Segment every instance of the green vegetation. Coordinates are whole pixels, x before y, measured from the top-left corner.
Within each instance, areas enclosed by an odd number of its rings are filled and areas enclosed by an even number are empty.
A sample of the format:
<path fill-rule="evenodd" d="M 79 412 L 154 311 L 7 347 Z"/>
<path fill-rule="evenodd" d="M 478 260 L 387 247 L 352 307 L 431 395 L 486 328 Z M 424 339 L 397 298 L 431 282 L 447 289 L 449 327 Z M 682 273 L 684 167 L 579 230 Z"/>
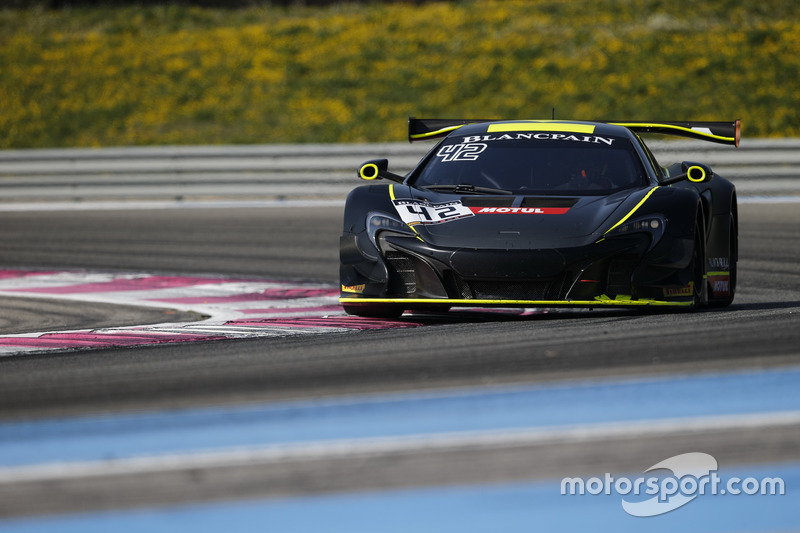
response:
<path fill-rule="evenodd" d="M 440 2 L 420 4 L 337 4 L 327 7 L 259 7 L 216 9 L 174 5 L 50 10 L 38 8 L 0 10 L 0 148 L 131 145 L 302 142 L 368 142 L 404 140 L 407 116 L 549 118 L 553 107 L 559 119 L 605 119 L 725 120 L 743 118 L 745 137 L 800 136 L 800 3 L 791 0 L 696 2 L 692 0 L 537 0 Z"/>

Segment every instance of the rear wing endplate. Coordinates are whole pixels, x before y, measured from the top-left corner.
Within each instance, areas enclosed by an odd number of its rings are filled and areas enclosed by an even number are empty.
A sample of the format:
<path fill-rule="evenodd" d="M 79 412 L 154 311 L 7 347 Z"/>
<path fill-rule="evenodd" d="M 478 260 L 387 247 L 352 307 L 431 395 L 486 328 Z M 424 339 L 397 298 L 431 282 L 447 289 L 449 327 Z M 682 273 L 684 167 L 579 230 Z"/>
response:
<path fill-rule="evenodd" d="M 737 146 L 739 145 L 741 132 L 741 121 L 737 119 L 731 122 L 719 121 L 695 121 L 673 122 L 651 121 L 597 121 L 608 124 L 623 126 L 637 133 L 646 133 L 679 136 Z M 408 138 L 410 142 L 435 139 L 445 136 L 464 125 L 468 124 L 498 121 L 487 119 L 421 119 L 410 116 Z"/>

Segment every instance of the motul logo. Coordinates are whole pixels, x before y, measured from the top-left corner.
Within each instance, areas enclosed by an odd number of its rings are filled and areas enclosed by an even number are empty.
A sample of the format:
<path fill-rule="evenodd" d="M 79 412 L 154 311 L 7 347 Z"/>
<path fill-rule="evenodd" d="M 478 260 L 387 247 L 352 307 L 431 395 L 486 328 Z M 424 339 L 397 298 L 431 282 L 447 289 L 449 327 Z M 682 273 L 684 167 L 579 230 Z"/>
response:
<path fill-rule="evenodd" d="M 470 207 L 471 211 L 476 214 L 565 214 L 570 208 L 568 207 L 547 208 L 545 207 Z"/>

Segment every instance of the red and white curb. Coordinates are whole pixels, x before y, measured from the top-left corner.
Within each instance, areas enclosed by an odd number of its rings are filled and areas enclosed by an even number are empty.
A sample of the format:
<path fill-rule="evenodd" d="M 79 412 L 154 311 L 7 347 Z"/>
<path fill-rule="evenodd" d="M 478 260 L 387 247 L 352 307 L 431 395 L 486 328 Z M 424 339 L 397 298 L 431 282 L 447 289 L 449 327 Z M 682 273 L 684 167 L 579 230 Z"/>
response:
<path fill-rule="evenodd" d="M 338 287 L 324 284 L 303 283 L 247 278 L 238 278 L 74 271 L 44 271 L 0 270 L 0 295 L 142 306 L 193 312 L 209 317 L 201 321 L 85 330 L 57 331 L 0 335 L 0 356 L 31 352 L 115 347 L 246 338 L 328 333 L 357 330 L 423 326 L 413 319 L 386 320 L 368 319 L 346 315 L 338 303 Z"/>

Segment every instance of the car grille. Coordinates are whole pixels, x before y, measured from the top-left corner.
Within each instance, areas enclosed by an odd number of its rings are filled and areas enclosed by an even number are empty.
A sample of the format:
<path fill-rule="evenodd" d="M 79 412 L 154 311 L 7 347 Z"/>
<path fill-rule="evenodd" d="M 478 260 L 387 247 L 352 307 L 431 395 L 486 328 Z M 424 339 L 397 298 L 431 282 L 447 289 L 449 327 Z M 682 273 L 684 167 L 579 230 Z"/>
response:
<path fill-rule="evenodd" d="M 569 286 L 569 277 L 566 273 L 555 278 L 539 279 L 534 280 L 526 279 L 497 280 L 471 279 L 460 276 L 452 270 L 447 269 L 440 274 L 449 297 L 468 300 L 542 300 L 563 299 Z M 427 294 L 433 287 L 419 287 L 415 267 L 421 266 L 410 255 L 390 249 L 384 255 L 389 273 L 389 293 L 398 296 L 413 296 L 420 290 Z"/>
<path fill-rule="evenodd" d="M 511 282 L 479 281 L 473 281 L 467 283 L 474 296 L 475 299 L 485 299 L 524 300 L 542 300 L 546 298 L 550 284 L 549 282 Z"/>
<path fill-rule="evenodd" d="M 464 283 L 472 294 L 467 298 L 493 300 L 541 300 L 562 299 L 566 290 L 565 285 L 567 277 L 563 275 L 556 278 L 544 280 L 524 280 L 502 281 L 471 280 Z"/>

